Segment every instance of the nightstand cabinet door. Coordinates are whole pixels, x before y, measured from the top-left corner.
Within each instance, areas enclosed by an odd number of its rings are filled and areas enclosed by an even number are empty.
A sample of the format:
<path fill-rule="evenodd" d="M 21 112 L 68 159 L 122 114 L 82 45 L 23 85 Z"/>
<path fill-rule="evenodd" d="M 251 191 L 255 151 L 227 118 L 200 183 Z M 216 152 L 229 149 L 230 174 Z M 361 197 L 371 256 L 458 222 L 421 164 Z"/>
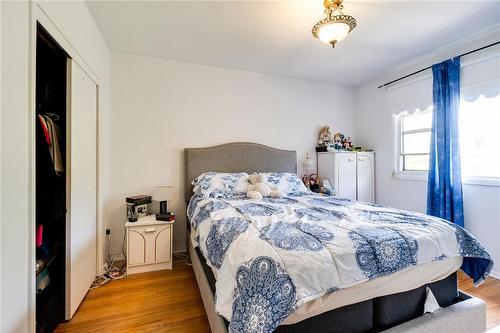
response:
<path fill-rule="evenodd" d="M 154 216 L 139 218 L 137 222 L 126 224 L 128 238 L 127 243 L 127 251 L 128 255 L 127 266 L 127 270 L 128 274 L 132 274 L 163 269 L 172 269 L 172 252 L 173 222 L 164 222 L 156 221 Z"/>
<path fill-rule="evenodd" d="M 155 245 L 156 237 L 158 234 L 158 230 L 157 226 L 150 226 L 148 227 L 144 227 L 141 231 L 146 241 L 145 254 L 145 262 L 148 263 L 153 263 L 156 261 L 155 258 Z"/>
<path fill-rule="evenodd" d="M 155 246 L 156 262 L 163 262 L 170 261 L 171 255 L 171 227 L 167 227 L 158 232 L 157 236 L 156 234 Z"/>
<path fill-rule="evenodd" d="M 142 264 L 146 263 L 146 241 L 143 235 L 139 232 L 133 229 L 130 229 L 128 235 L 129 248 L 128 255 L 128 265 L 135 265 Z"/>

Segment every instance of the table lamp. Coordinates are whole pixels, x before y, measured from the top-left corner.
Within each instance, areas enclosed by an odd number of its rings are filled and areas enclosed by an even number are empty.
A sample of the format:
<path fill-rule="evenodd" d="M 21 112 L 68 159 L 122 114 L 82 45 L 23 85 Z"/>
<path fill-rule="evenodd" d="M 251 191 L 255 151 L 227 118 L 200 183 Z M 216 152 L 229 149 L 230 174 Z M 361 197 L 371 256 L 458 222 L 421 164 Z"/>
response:
<path fill-rule="evenodd" d="M 309 156 L 309 153 L 307 153 L 303 163 L 303 171 L 304 175 L 308 176 L 313 173 L 313 168 L 314 164 L 313 159 L 312 160 Z"/>
<path fill-rule="evenodd" d="M 160 210 L 159 214 L 156 214 L 156 219 L 163 221 L 168 221 L 171 214 L 168 213 L 167 208 L 167 200 L 174 200 L 174 190 L 173 186 L 165 185 L 155 186 L 153 193 L 152 199 L 159 202 Z"/>

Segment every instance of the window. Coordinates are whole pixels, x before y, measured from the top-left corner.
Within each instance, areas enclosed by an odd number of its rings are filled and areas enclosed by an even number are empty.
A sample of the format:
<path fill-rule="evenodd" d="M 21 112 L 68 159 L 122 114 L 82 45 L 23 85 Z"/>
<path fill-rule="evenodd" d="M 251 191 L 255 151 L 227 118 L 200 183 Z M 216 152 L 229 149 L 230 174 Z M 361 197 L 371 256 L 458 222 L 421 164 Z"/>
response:
<path fill-rule="evenodd" d="M 461 70 L 461 100 L 459 114 L 460 153 L 462 177 L 464 183 L 500 186 L 500 70 L 500 52 L 496 49 L 492 48 L 481 53 L 466 56 L 462 59 Z M 428 170 L 432 121 L 432 99 L 433 81 L 431 72 L 423 72 L 411 78 L 389 87 L 387 91 L 388 97 L 388 107 L 393 116 L 394 178 L 422 180 L 426 180 Z"/>
<path fill-rule="evenodd" d="M 463 99 L 460 106 L 459 121 L 461 160 L 462 174 L 463 178 L 500 178 L 500 95 L 490 98 L 481 96 L 475 100 L 470 102 Z"/>
<path fill-rule="evenodd" d="M 428 170 L 431 131 L 432 125 L 432 107 L 422 112 L 418 111 L 412 114 L 404 114 L 400 116 L 400 171 L 424 171 Z"/>
<path fill-rule="evenodd" d="M 482 95 L 474 100 L 468 101 L 462 98 L 459 114 L 460 147 L 462 175 L 465 181 L 475 183 L 479 180 L 489 180 L 500 179 L 500 95 L 489 98 Z M 432 124 L 432 106 L 424 111 L 417 110 L 412 114 L 404 113 L 396 116 L 396 125 L 399 144 L 398 149 L 398 175 L 411 175 L 424 178 L 425 174 L 428 170 L 431 132 Z"/>

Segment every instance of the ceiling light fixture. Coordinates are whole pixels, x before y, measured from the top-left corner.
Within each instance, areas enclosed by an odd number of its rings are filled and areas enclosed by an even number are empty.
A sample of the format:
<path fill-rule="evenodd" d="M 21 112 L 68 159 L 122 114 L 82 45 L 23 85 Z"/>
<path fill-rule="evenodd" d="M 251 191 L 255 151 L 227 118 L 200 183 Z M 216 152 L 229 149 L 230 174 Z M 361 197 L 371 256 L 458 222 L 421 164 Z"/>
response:
<path fill-rule="evenodd" d="M 324 0 L 325 14 L 327 16 L 315 24 L 312 30 L 312 34 L 321 41 L 326 44 L 331 44 L 333 48 L 339 42 L 345 38 L 357 25 L 355 17 L 350 16 L 342 13 L 343 6 L 342 4 L 343 0 Z"/>

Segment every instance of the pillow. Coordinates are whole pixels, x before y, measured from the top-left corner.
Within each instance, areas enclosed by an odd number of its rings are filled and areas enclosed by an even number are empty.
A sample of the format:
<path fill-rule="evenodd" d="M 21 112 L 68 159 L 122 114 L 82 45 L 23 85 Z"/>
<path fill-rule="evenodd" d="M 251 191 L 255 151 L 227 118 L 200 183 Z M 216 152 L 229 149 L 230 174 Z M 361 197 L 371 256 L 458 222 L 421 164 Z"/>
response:
<path fill-rule="evenodd" d="M 214 198 L 225 198 L 245 195 L 249 184 L 249 175 L 246 173 L 228 173 L 206 172 L 197 177 L 192 183 L 194 186 L 193 191 L 196 195 L 199 193 L 207 197 Z"/>
<path fill-rule="evenodd" d="M 264 177 L 266 182 L 268 183 L 270 187 L 277 187 L 278 190 L 286 194 L 289 194 L 297 192 L 307 192 L 307 189 L 300 178 L 296 174 L 290 173 L 261 173 Z"/>

